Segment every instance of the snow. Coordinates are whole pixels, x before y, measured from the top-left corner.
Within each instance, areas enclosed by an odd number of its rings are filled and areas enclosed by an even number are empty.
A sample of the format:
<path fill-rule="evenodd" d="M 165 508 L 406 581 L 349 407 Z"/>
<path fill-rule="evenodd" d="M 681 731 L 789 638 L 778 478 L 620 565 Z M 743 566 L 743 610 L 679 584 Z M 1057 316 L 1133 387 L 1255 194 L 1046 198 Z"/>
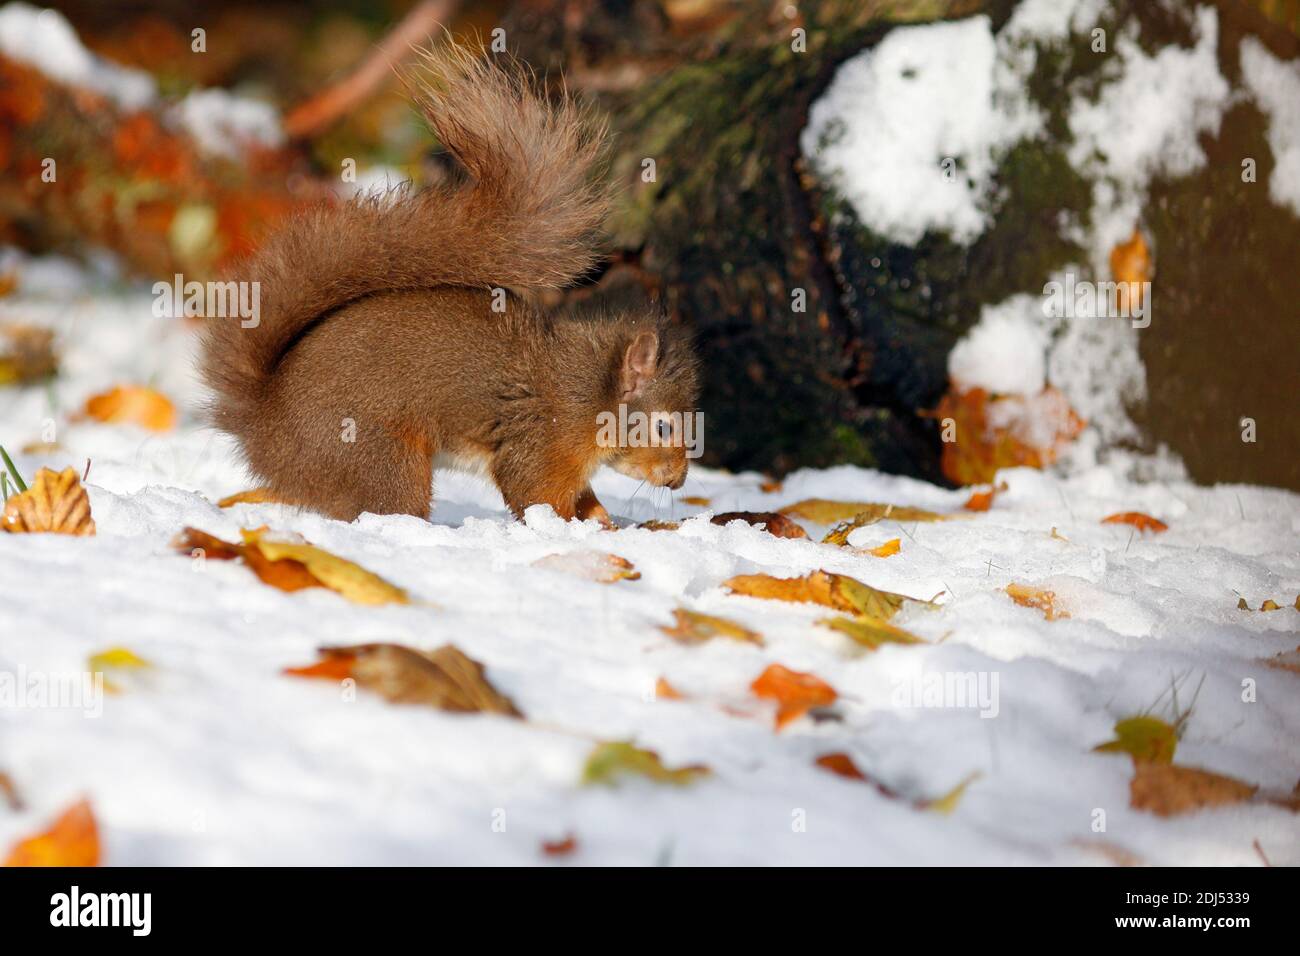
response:
<path fill-rule="evenodd" d="M 34 66 L 50 77 L 65 83 L 101 92 L 128 110 L 145 108 L 155 100 L 157 93 L 156 83 L 150 75 L 142 71 L 124 68 L 99 58 L 84 47 L 66 17 L 54 10 L 39 8 L 23 2 L 12 2 L 0 7 L 0 52 L 11 58 Z"/>
<path fill-rule="evenodd" d="M 855 548 L 902 538 L 900 553 L 881 560 L 813 540 L 780 540 L 738 522 L 723 528 L 693 517 L 678 532 L 604 531 L 533 508 L 524 524 L 509 519 L 498 494 L 476 477 L 440 472 L 433 519 L 367 515 L 350 524 L 274 504 L 217 509 L 215 499 L 248 486 L 229 441 L 201 425 L 192 325 L 153 315 L 147 290 L 80 276 L 17 256 L 19 292 L 0 301 L 0 319 L 38 322 L 59 330 L 66 370 L 51 387 L 0 391 L 0 440 L 12 454 L 56 422 L 59 452 L 15 456 L 20 470 L 84 465 L 98 536 L 1 535 L 0 672 L 82 674 L 89 655 L 123 645 L 154 664 L 88 718 L 75 708 L 0 708 L 0 765 L 26 797 L 26 810 L 0 813 L 0 850 L 40 828 L 82 793 L 94 803 L 110 864 L 655 864 L 1107 864 L 1101 843 L 1155 864 L 1261 864 L 1255 840 L 1275 865 L 1300 865 L 1300 833 L 1293 813 L 1258 802 L 1165 819 L 1128 809 L 1129 760 L 1091 751 L 1124 716 L 1188 714 L 1176 759 L 1285 793 L 1295 784 L 1300 726 L 1296 676 L 1260 662 L 1298 645 L 1296 611 L 1240 612 L 1237 597 L 1290 604 L 1300 592 L 1300 496 L 1266 488 L 1130 481 L 1118 464 L 1064 476 L 1012 469 L 991 511 L 931 525 L 884 522 L 853 532 Z M 388 640 L 428 649 L 450 641 L 486 666 L 489 679 L 527 715 L 527 722 L 390 704 L 363 690 L 349 703 L 331 683 L 283 677 L 281 669 L 313 662 L 317 646 Z M 364 608 L 326 591 L 279 593 L 236 564 L 178 556 L 167 543 L 186 524 L 229 539 L 260 524 L 300 535 L 407 588 L 423 605 Z M 930 643 L 865 653 L 816 623 L 824 609 L 728 595 L 720 583 L 736 573 L 802 574 L 819 567 L 923 599 L 942 592 L 940 609 L 906 608 L 896 621 Z M 956 512 L 967 494 L 855 467 L 796 472 L 778 492 L 762 493 L 759 476 L 694 469 L 682 493 L 711 497 L 711 510 L 768 510 L 808 497 L 888 502 Z M 714 775 L 685 789 L 632 780 L 615 789 L 580 787 L 581 766 L 596 740 L 626 738 L 659 751 L 668 767 L 704 762 Z M 151 382 L 182 405 L 182 426 L 170 435 L 67 420 L 91 392 L 119 382 Z M 840 691 L 836 721 L 798 720 L 780 733 L 746 687 L 771 662 L 814 673 Z M 961 708 L 900 707 L 900 688 L 968 673 L 997 679 L 996 717 Z M 705 514 L 613 473 L 599 474 L 595 489 L 619 521 Z M 763 648 L 720 640 L 688 648 L 658 632 L 679 606 L 729 618 L 764 635 Z M 907 798 L 936 797 L 978 772 L 951 816 L 921 810 L 813 766 L 815 757 L 838 750 Z M 531 564 L 542 556 L 580 550 L 612 552 L 632 561 L 642 578 L 604 586 Z M 1012 581 L 1051 588 L 1072 617 L 1051 622 L 1001 592 Z M 1160 536 L 1100 522 L 1107 514 L 1143 510 L 1170 524 Z M 545 858 L 539 844 L 573 832 L 579 847 L 570 858 Z M 656 700 L 651 689 L 663 676 L 688 699 Z M 1106 811 L 1106 832 L 1093 833 L 1094 809 Z M 1245 679 L 1254 680 L 1257 700 L 1243 702 Z"/>
<path fill-rule="evenodd" d="M 886 238 L 905 244 L 916 243 L 928 230 L 948 231 L 957 242 L 970 242 L 987 227 L 990 180 L 1000 151 L 1037 129 L 1041 121 L 1010 88 L 999 90 L 995 74 L 997 48 L 987 16 L 976 16 L 964 21 L 894 29 L 877 47 L 851 58 L 840 67 L 824 95 L 813 104 L 801 141 L 803 153 L 841 192 L 861 221 Z"/>
<path fill-rule="evenodd" d="M 1257 103 L 1269 116 L 1268 141 L 1274 164 L 1269 182 L 1270 196 L 1277 205 L 1287 206 L 1300 216 L 1300 64 L 1293 62 L 1285 63 L 1272 56 L 1256 38 L 1248 37 L 1241 43 L 1241 68 L 1246 86 Z"/>
<path fill-rule="evenodd" d="M 202 89 L 191 92 L 174 106 L 181 125 L 205 153 L 236 158 L 250 145 L 277 147 L 283 143 L 284 136 L 277 110 L 269 104 L 232 94 L 220 89 Z"/>
<path fill-rule="evenodd" d="M 983 388 L 991 392 L 1003 394 L 1036 395 L 1045 387 L 1048 337 L 1041 310 L 1041 299 L 1021 294 L 994 306 L 983 306 L 979 321 L 949 354 L 949 371 L 952 381 L 964 389 Z"/>

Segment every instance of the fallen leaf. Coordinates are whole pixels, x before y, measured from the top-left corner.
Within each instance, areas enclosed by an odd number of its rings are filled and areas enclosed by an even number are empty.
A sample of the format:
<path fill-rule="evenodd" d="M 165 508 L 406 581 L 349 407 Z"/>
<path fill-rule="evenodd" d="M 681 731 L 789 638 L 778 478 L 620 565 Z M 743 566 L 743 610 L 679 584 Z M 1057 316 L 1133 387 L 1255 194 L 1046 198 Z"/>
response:
<path fill-rule="evenodd" d="M 58 359 L 53 347 L 54 335 L 51 329 L 23 324 L 0 325 L 0 386 L 15 385 L 26 385 L 46 380 L 58 372 Z"/>
<path fill-rule="evenodd" d="M 1265 665 L 1274 668 L 1289 671 L 1300 675 L 1300 645 L 1294 650 L 1280 653 L 1272 657 L 1262 660 Z"/>
<path fill-rule="evenodd" d="M 1124 283 L 1127 287 L 1119 294 L 1128 296 L 1128 306 L 1131 311 L 1141 305 L 1144 291 L 1143 283 L 1150 281 L 1152 273 L 1152 264 L 1149 250 L 1141 231 L 1135 227 L 1130 240 L 1114 245 L 1109 258 L 1112 277 L 1116 283 Z"/>
<path fill-rule="evenodd" d="M 115 694 L 121 692 L 122 688 L 107 677 L 108 673 L 126 673 L 150 669 L 152 664 L 125 647 L 114 647 L 90 656 L 87 662 L 87 669 L 92 673 L 104 674 L 103 685 L 105 692 Z"/>
<path fill-rule="evenodd" d="M 996 495 L 1000 492 L 1007 490 L 1007 484 L 1003 482 L 995 486 L 991 487 L 986 491 L 973 493 L 963 506 L 966 511 L 986 511 L 990 510 Z"/>
<path fill-rule="evenodd" d="M 781 491 L 784 482 L 775 478 L 767 477 L 760 482 L 759 489 L 764 493 L 775 493 Z"/>
<path fill-rule="evenodd" d="M 775 537 L 786 539 L 804 539 L 809 538 L 804 529 L 783 514 L 775 512 L 726 512 L 713 516 L 711 523 L 724 526 L 732 521 L 739 520 L 756 527 L 760 527 Z"/>
<path fill-rule="evenodd" d="M 1056 594 L 1052 591 L 1028 585 L 1012 583 L 1007 586 L 1005 590 L 1015 603 L 1020 606 L 1039 610 L 1047 620 L 1051 621 L 1071 616 L 1067 612 L 1056 607 Z"/>
<path fill-rule="evenodd" d="M 655 687 L 656 698 L 660 699 L 675 700 L 681 700 L 685 699 L 684 695 L 674 687 L 664 678 L 661 677 L 657 679 Z"/>
<path fill-rule="evenodd" d="M 820 570 L 798 578 L 777 578 L 763 574 L 736 576 L 723 583 L 735 594 L 760 598 L 818 604 L 853 614 L 888 621 L 905 601 L 915 600 L 904 595 L 878 590 L 853 578 Z M 932 602 L 920 601 L 924 605 Z"/>
<path fill-rule="evenodd" d="M 845 634 L 858 644 L 871 650 L 877 649 L 885 643 L 905 644 L 915 644 L 926 643 L 921 638 L 886 621 L 865 617 L 836 617 L 819 620 L 818 624 Z"/>
<path fill-rule="evenodd" d="M 1050 532 L 1050 538 L 1068 543 L 1069 539 L 1058 532 L 1057 528 L 1053 526 Z"/>
<path fill-rule="evenodd" d="M 310 544 L 275 540 L 269 537 L 263 529 L 242 532 L 246 548 L 245 560 L 250 552 L 255 551 L 272 563 L 287 560 L 299 562 L 313 578 L 326 587 L 359 604 L 376 605 L 391 603 L 408 604 L 410 600 L 406 592 L 356 564 Z"/>
<path fill-rule="evenodd" d="M 243 545 L 228 542 L 192 527 L 186 527 L 172 540 L 171 547 L 194 556 L 197 551 L 205 558 L 216 560 L 232 560 L 242 557 L 244 552 Z"/>
<path fill-rule="evenodd" d="M 1150 531 L 1157 533 L 1167 530 L 1166 524 L 1148 515 L 1137 512 L 1124 512 L 1115 514 L 1103 519 L 1102 523 L 1116 524 L 1120 523 L 1131 525 L 1141 531 Z"/>
<path fill-rule="evenodd" d="M 1147 811 L 1162 816 L 1171 816 L 1209 807 L 1237 803 L 1250 799 L 1258 788 L 1234 778 L 1195 768 L 1178 766 L 1167 763 L 1140 762 L 1135 764 L 1135 772 L 1130 785 L 1130 806 L 1134 809 Z"/>
<path fill-rule="evenodd" d="M 155 390 L 141 386 L 118 386 L 89 398 L 86 403 L 84 413 L 89 418 L 105 423 L 127 423 L 134 424 L 156 431 L 168 431 L 175 427 L 177 416 L 175 407 L 170 400 Z"/>
<path fill-rule="evenodd" d="M 567 574 L 594 582 L 607 584 L 625 580 L 639 580 L 641 575 L 628 560 L 614 554 L 591 551 L 573 551 L 548 555 L 532 562 L 532 566 Z"/>
<path fill-rule="evenodd" d="M 655 781 L 679 786 L 689 784 L 712 772 L 702 765 L 690 765 L 675 769 L 666 769 L 657 753 L 651 750 L 636 747 L 630 742 L 612 741 L 599 743 L 588 757 L 582 775 L 582 784 L 615 784 L 621 776 L 628 775 L 642 776 Z"/>
<path fill-rule="evenodd" d="M 760 634 L 726 619 L 677 607 L 673 612 L 675 619 L 674 625 L 660 627 L 661 632 L 682 644 L 698 644 L 716 637 L 722 637 L 763 646 L 763 640 Z"/>
<path fill-rule="evenodd" d="M 1128 850 L 1118 845 L 1105 841 L 1090 839 L 1075 838 L 1070 841 L 1070 845 L 1086 852 L 1097 854 L 1116 866 L 1125 867 L 1135 867 L 1145 865 L 1145 860 Z"/>
<path fill-rule="evenodd" d="M 26 444 L 22 447 L 23 454 L 35 456 L 51 455 L 60 451 L 62 447 L 58 442 L 33 441 Z"/>
<path fill-rule="evenodd" d="M 819 756 L 814 763 L 844 778 L 866 781 L 866 777 L 856 766 L 849 755 L 841 752 L 837 752 Z"/>
<path fill-rule="evenodd" d="M 542 844 L 542 850 L 545 855 L 550 856 L 566 856 L 572 854 L 577 848 L 578 844 L 575 836 L 571 832 L 562 839 L 557 841 L 544 841 Z"/>
<path fill-rule="evenodd" d="M 25 807 L 15 784 L 7 773 L 0 772 L 0 797 L 4 797 L 4 802 L 11 811 L 18 812 Z"/>
<path fill-rule="evenodd" d="M 858 527 L 878 521 L 888 519 L 900 522 L 927 522 L 948 520 L 951 516 L 915 508 L 888 504 L 861 502 L 847 502 L 815 498 L 802 500 L 779 509 L 782 514 L 803 518 L 818 524 L 828 525 L 843 521 L 860 521 Z"/>
<path fill-rule="evenodd" d="M 18 533 L 55 533 L 75 535 L 94 535 L 96 526 L 91 515 L 89 498 L 74 469 L 69 468 L 57 473 L 47 468 L 40 468 L 28 489 L 10 496 L 5 504 L 3 516 L 4 531 Z"/>
<path fill-rule="evenodd" d="M 981 773 L 973 772 L 965 778 L 952 789 L 940 797 L 918 803 L 918 807 L 945 815 L 950 815 L 956 808 L 970 784 L 981 777 Z"/>
<path fill-rule="evenodd" d="M 345 647 L 322 647 L 319 652 L 325 659 L 313 667 L 290 669 L 285 672 L 298 676 L 341 679 L 342 670 L 324 667 L 329 662 L 342 658 L 351 665 L 344 677 L 354 678 L 358 686 L 376 692 L 392 703 L 425 705 L 452 712 L 484 712 L 516 717 L 522 716 L 511 700 L 498 692 L 486 679 L 483 666 L 449 643 L 428 652 L 393 643 L 372 643 Z"/>
<path fill-rule="evenodd" d="M 282 671 L 283 675 L 311 679 L 322 679 L 337 681 L 352 678 L 353 672 L 354 658 L 343 656 L 325 658 L 312 665 L 286 668 Z"/>
<path fill-rule="evenodd" d="M 706 497 L 694 496 L 686 496 L 680 499 L 681 503 L 697 507 L 708 507 L 712 499 Z"/>
<path fill-rule="evenodd" d="M 1280 609 L 1280 605 L 1271 599 L 1266 599 L 1261 605 L 1259 610 L 1262 612 L 1266 612 Z"/>
<path fill-rule="evenodd" d="M 94 867 L 100 864 L 100 848 L 97 825 L 89 801 L 83 798 L 64 811 L 46 831 L 26 839 L 15 845 L 3 864 L 7 867 Z"/>
<path fill-rule="evenodd" d="M 675 531 L 679 529 L 680 525 L 678 522 L 666 521 L 651 519 L 638 524 L 637 528 L 644 530 L 655 531 Z"/>
<path fill-rule="evenodd" d="M 875 548 L 865 549 L 867 553 L 879 558 L 887 558 L 899 553 L 901 546 L 901 539 L 894 538 Z"/>
<path fill-rule="evenodd" d="M 1158 718 L 1147 716 L 1139 716 L 1121 720 L 1114 725 L 1116 739 L 1095 747 L 1094 752 L 1127 752 L 1135 762 L 1148 762 L 1164 764 L 1172 764 L 1178 738 L 1176 727 Z"/>
<path fill-rule="evenodd" d="M 300 561 L 290 558 L 271 560 L 257 547 L 245 547 L 241 555 L 246 565 L 265 583 L 285 592 L 290 593 L 309 588 L 326 586 Z"/>
<path fill-rule="evenodd" d="M 837 699 L 837 692 L 828 684 L 812 674 L 790 670 L 779 664 L 771 664 L 751 684 L 751 691 L 758 697 L 777 701 L 776 729 L 780 729 L 815 708 L 828 706 Z"/>
<path fill-rule="evenodd" d="M 934 410 L 925 414 L 952 428 L 954 439 L 943 443 L 940 468 L 948 479 L 959 485 L 981 485 L 991 483 L 999 470 L 1019 466 L 1041 468 L 1056 461 L 1061 451 L 1083 430 L 1085 423 L 1070 407 L 1060 390 L 1050 387 L 1035 395 L 992 395 L 983 388 L 964 389 L 956 382 Z"/>
<path fill-rule="evenodd" d="M 218 507 L 223 509 L 239 504 L 259 504 L 263 503 L 278 504 L 292 504 L 275 496 L 269 488 L 259 487 L 236 493 L 222 498 L 217 503 Z"/>

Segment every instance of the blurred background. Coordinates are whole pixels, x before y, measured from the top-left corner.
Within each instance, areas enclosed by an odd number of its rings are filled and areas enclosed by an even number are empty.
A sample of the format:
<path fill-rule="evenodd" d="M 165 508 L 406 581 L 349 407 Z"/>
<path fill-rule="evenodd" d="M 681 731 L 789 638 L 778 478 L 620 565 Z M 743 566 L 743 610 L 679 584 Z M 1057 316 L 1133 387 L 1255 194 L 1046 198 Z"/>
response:
<path fill-rule="evenodd" d="M 621 186 L 606 262 L 553 305 L 644 295 L 664 300 L 675 320 L 696 329 L 705 360 L 706 465 L 781 475 L 797 467 L 852 463 L 956 485 L 989 482 L 999 466 L 1118 462 L 1136 475 L 1186 471 L 1197 482 L 1252 482 L 1300 489 L 1299 353 L 1300 149 L 1300 0 L 1216 0 L 1204 3 L 1085 0 L 825 0 L 796 3 L 717 0 L 379 0 L 191 4 L 174 0 L 0 4 L 0 243 L 25 255 L 105 256 L 125 279 L 205 279 L 230 273 L 276 221 L 298 207 L 405 180 L 428 186 L 444 173 L 437 147 L 390 69 L 439 28 L 509 50 L 607 112 L 616 136 L 610 172 Z M 1104 317 L 1044 319 L 1044 284 L 1067 274 L 1085 281 L 1150 281 L 1150 326 Z M 0 379 L 20 388 L 57 373 L 57 344 L 9 332 Z"/>

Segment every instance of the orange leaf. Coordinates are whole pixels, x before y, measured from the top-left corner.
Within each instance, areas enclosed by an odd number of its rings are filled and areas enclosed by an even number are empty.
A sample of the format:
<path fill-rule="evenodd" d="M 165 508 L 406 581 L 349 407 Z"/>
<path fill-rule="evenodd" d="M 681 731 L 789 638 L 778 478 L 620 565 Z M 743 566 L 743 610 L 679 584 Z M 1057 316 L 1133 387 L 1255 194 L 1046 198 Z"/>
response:
<path fill-rule="evenodd" d="M 568 855 L 574 852 L 578 846 L 576 838 L 571 832 L 565 836 L 562 840 L 556 841 L 544 841 L 542 844 L 542 850 L 548 856 L 563 856 Z"/>
<path fill-rule="evenodd" d="M 814 763 L 844 778 L 866 781 L 866 777 L 857 767 L 847 754 L 840 752 L 835 752 L 818 757 Z"/>
<path fill-rule="evenodd" d="M 898 553 L 901 546 L 901 539 L 894 538 L 875 548 L 868 549 L 867 553 L 880 558 L 886 558 Z"/>
<path fill-rule="evenodd" d="M 935 410 L 926 414 L 941 421 L 951 420 L 953 439 L 943 443 L 941 468 L 946 477 L 961 485 L 989 484 L 1000 469 L 1019 466 L 1041 468 L 1054 462 L 1062 449 L 1082 431 L 1084 424 L 1059 391 L 1050 387 L 1034 396 L 995 396 L 980 388 L 965 390 L 954 384 Z"/>
<path fill-rule="evenodd" d="M 837 693 L 831 686 L 812 674 L 794 671 L 777 664 L 771 664 L 751 685 L 751 689 L 757 697 L 775 700 L 779 706 L 775 722 L 778 730 L 812 709 L 829 705 L 837 699 Z"/>
<path fill-rule="evenodd" d="M 269 503 L 278 504 L 290 504 L 277 496 L 267 487 L 258 487 L 224 497 L 217 502 L 219 508 L 227 508 L 237 504 Z"/>
<path fill-rule="evenodd" d="M 155 431 L 168 431 L 175 427 L 177 417 L 175 408 L 171 401 L 157 391 L 145 387 L 128 385 L 115 387 L 106 392 L 93 396 L 87 400 L 84 412 L 86 416 L 103 423 L 133 423 Z"/>
<path fill-rule="evenodd" d="M 710 499 L 706 497 L 696 496 L 686 496 L 680 499 L 681 503 L 697 507 L 707 507 L 710 503 Z"/>
<path fill-rule="evenodd" d="M 731 521 L 740 520 L 756 527 L 760 526 L 770 534 L 778 538 L 795 539 L 805 539 L 809 536 L 800 526 L 784 514 L 772 512 L 727 512 L 716 515 L 711 519 L 711 523 L 724 526 Z"/>
<path fill-rule="evenodd" d="M 326 679 L 340 681 L 352 677 L 355 658 L 343 656 L 328 657 L 314 664 L 302 667 L 290 668 L 285 668 L 282 673 L 288 676 L 294 676 L 303 678 Z"/>
<path fill-rule="evenodd" d="M 661 677 L 657 679 L 655 689 L 656 697 L 660 699 L 677 700 L 685 699 L 683 694 L 674 687 L 664 678 Z"/>
<path fill-rule="evenodd" d="M 1114 282 L 1126 284 L 1125 288 L 1118 294 L 1130 296 L 1128 304 L 1130 309 L 1140 306 L 1143 294 L 1143 284 L 1151 279 L 1152 267 L 1150 253 L 1141 231 L 1135 228 L 1130 240 L 1116 245 L 1112 250 L 1110 256 L 1110 268 Z"/>
<path fill-rule="evenodd" d="M 201 551 L 204 558 L 210 558 L 216 560 L 231 560 L 241 557 L 245 547 L 241 544 L 230 543 L 192 527 L 186 527 L 172 542 L 172 546 L 180 551 L 191 554 L 195 551 Z"/>
<path fill-rule="evenodd" d="M 1112 515 L 1104 519 L 1102 523 L 1123 524 L 1129 524 L 1141 531 L 1151 531 L 1157 533 L 1167 530 L 1167 525 L 1159 520 L 1140 512 L 1125 512 Z"/>
<path fill-rule="evenodd" d="M 964 505 L 964 509 L 970 511 L 986 511 L 990 509 L 996 495 L 1001 492 L 1007 490 L 1007 484 L 1003 482 L 986 491 L 973 493 Z"/>
<path fill-rule="evenodd" d="M 1033 608 L 1042 612 L 1045 618 L 1049 621 L 1069 617 L 1067 612 L 1057 609 L 1055 605 L 1056 595 L 1052 591 L 1026 585 L 1012 583 L 1008 585 L 1005 590 L 1015 603 L 1023 607 Z"/>
<path fill-rule="evenodd" d="M 70 467 L 59 473 L 47 468 L 40 468 L 28 490 L 10 495 L 4 506 L 0 525 L 7 533 L 55 533 L 81 536 L 95 534 L 95 526 L 87 493 L 82 486 L 75 470 Z"/>
<path fill-rule="evenodd" d="M 293 559 L 270 560 L 258 548 L 245 546 L 242 552 L 246 565 L 265 583 L 285 592 L 293 592 L 307 588 L 324 586 L 307 568 L 303 563 Z"/>
<path fill-rule="evenodd" d="M 87 867 L 98 866 L 100 862 L 100 848 L 97 825 L 89 801 L 83 798 L 67 809 L 48 830 L 18 843 L 11 851 L 4 864 L 8 867 Z"/>

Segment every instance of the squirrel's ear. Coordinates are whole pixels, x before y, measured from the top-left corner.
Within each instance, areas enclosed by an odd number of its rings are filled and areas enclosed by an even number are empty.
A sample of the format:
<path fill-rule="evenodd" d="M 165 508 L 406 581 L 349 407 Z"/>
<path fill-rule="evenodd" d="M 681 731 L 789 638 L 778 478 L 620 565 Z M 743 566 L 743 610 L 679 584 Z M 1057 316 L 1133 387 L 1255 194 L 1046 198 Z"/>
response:
<path fill-rule="evenodd" d="M 625 351 L 620 377 L 620 400 L 625 402 L 640 396 L 646 386 L 654 377 L 657 367 L 659 344 L 658 336 L 655 332 L 646 330 L 639 333 Z"/>

